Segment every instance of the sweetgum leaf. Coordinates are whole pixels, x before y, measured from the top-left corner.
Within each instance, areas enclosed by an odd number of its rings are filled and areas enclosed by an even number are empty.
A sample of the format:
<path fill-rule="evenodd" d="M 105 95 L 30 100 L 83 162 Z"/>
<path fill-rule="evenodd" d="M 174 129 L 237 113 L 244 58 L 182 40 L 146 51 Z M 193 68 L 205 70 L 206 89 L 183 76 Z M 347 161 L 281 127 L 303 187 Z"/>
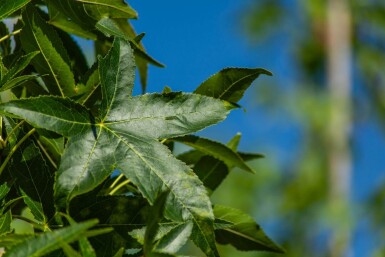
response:
<path fill-rule="evenodd" d="M 267 251 L 280 253 L 284 253 L 284 250 L 270 239 L 266 235 L 259 225 L 248 215 L 239 210 L 224 206 L 218 205 L 214 205 L 214 211 L 215 217 L 221 220 L 226 221 L 234 224 L 221 229 L 215 230 L 216 238 L 217 242 L 224 244 L 231 244 L 239 250 L 248 251 Z"/>
<path fill-rule="evenodd" d="M 21 8 L 30 2 L 32 0 L 2 0 L 1 4 L 0 5 L 0 19 L 1 21 L 4 17 L 5 18 Z"/>
<path fill-rule="evenodd" d="M 254 80 L 262 74 L 268 75 L 272 75 L 272 73 L 264 69 L 258 68 L 254 69 L 242 68 L 226 68 L 215 74 L 207 80 L 200 85 L 194 92 L 195 93 L 209 96 L 229 101 L 235 103 L 239 101 L 243 96 L 244 93 Z"/>

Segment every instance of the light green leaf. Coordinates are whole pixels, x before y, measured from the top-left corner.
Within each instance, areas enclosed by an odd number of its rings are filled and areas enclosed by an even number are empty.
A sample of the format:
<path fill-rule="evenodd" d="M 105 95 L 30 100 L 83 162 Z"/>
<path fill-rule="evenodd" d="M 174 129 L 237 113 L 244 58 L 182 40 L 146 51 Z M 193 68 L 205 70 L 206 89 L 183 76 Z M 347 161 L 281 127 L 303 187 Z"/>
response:
<path fill-rule="evenodd" d="M 97 221 L 93 220 L 85 222 L 76 224 L 60 229 L 54 231 L 41 234 L 34 238 L 25 240 L 6 251 L 5 257 L 15 257 L 24 256 L 35 257 L 44 255 L 49 253 L 55 250 L 60 248 L 62 243 L 70 243 L 74 241 L 83 236 L 86 231 L 90 228 L 97 224 Z"/>
<path fill-rule="evenodd" d="M 284 250 L 270 239 L 265 234 L 258 224 L 249 216 L 241 211 L 228 207 L 218 205 L 214 205 L 214 211 L 215 217 L 221 220 L 233 223 L 233 225 L 215 231 L 216 239 L 218 243 L 225 244 L 231 244 L 239 250 L 248 251 L 267 251 L 280 253 L 284 253 Z"/>
<path fill-rule="evenodd" d="M 104 17 L 121 18 L 130 19 L 137 18 L 137 14 L 135 10 L 131 8 L 128 4 L 121 0 L 79 0 L 77 1 L 84 4 L 84 8 L 88 14 L 90 14 L 96 21 Z"/>
<path fill-rule="evenodd" d="M 70 136 L 76 134 L 89 130 L 93 124 L 91 115 L 87 109 L 81 105 L 76 103 L 69 99 L 50 96 L 42 96 L 42 97 L 23 99 L 11 101 L 6 103 L 0 104 L 0 112 L 7 116 L 8 115 L 15 116 L 26 120 L 37 128 L 44 128 L 66 136 Z"/>
<path fill-rule="evenodd" d="M 238 167 L 244 170 L 249 172 L 254 173 L 254 172 L 244 161 L 238 154 L 225 145 L 208 139 L 190 135 L 176 138 L 169 139 L 171 140 L 185 144 L 194 148 L 201 152 L 214 157 L 221 160 L 225 163 L 230 167 Z"/>
<path fill-rule="evenodd" d="M 60 245 L 67 257 L 82 257 L 82 255 L 81 255 L 76 251 L 68 244 L 61 243 Z"/>
<path fill-rule="evenodd" d="M 238 146 L 240 142 L 241 136 L 241 135 L 242 134 L 238 133 L 226 144 L 231 150 L 236 151 L 237 151 Z"/>
<path fill-rule="evenodd" d="M 74 76 L 70 67 L 70 61 L 66 51 L 60 38 L 55 31 L 40 15 L 36 8 L 29 6 L 23 14 L 23 19 L 25 25 L 20 34 L 20 38 L 23 49 L 27 52 L 40 51 L 40 53 L 31 61 L 36 70 L 42 75 L 47 75 L 42 77 L 49 91 L 53 94 L 64 96 L 72 96 L 76 94 Z"/>
<path fill-rule="evenodd" d="M 12 231 L 11 229 L 12 215 L 10 210 L 4 214 L 0 215 L 0 236 L 4 235 L 5 234 L 10 233 Z"/>
<path fill-rule="evenodd" d="M 0 236 L 0 247 L 2 247 L 6 249 L 9 249 L 25 240 L 27 240 L 33 237 L 31 234 L 20 234 L 11 233 L 7 234 Z"/>
<path fill-rule="evenodd" d="M 32 0 L 2 0 L 1 4 L 0 5 L 0 20 L 4 19 L 5 18 L 21 8 L 31 1 Z"/>
<path fill-rule="evenodd" d="M 125 249 L 124 248 L 120 248 L 113 257 L 123 257 L 123 256 Z"/>
<path fill-rule="evenodd" d="M 256 78 L 258 78 L 260 74 L 271 75 L 273 74 L 266 70 L 259 68 L 254 69 L 240 68 L 226 68 L 217 73 L 201 84 L 194 92 L 195 93 L 205 95 L 224 100 L 234 103 L 238 102 L 243 96 L 243 95 L 246 90 Z"/>

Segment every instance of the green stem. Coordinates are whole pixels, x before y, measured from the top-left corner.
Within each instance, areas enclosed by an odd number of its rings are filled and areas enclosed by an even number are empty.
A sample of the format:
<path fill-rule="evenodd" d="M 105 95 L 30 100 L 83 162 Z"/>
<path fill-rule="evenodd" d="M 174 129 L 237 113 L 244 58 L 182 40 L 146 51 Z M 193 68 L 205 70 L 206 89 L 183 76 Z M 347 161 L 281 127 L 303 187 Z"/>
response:
<path fill-rule="evenodd" d="M 8 139 L 11 135 L 15 133 L 15 132 L 24 122 L 24 120 L 22 120 L 22 121 L 15 125 L 15 126 L 10 132 L 7 136 L 4 143 L 5 143 L 5 146 L 9 140 Z"/>
<path fill-rule="evenodd" d="M 113 195 L 114 194 L 121 188 L 126 185 L 130 183 L 130 180 L 126 180 L 124 181 L 112 190 L 111 191 L 109 194 L 109 195 Z"/>
<path fill-rule="evenodd" d="M 17 34 L 21 32 L 22 29 L 21 29 L 14 31 L 9 34 L 4 36 L 1 38 L 0 39 L 0 43 L 6 40 L 12 36 Z"/>
<path fill-rule="evenodd" d="M 115 186 L 119 181 L 120 179 L 124 177 L 123 173 L 122 175 L 121 173 L 110 186 L 109 188 L 111 189 L 115 187 Z"/>
<path fill-rule="evenodd" d="M 17 150 L 21 145 L 23 143 L 37 130 L 34 128 L 33 128 L 21 139 L 17 143 L 11 150 L 4 161 L 0 168 L 0 175 L 1 175 L 12 156 Z"/>

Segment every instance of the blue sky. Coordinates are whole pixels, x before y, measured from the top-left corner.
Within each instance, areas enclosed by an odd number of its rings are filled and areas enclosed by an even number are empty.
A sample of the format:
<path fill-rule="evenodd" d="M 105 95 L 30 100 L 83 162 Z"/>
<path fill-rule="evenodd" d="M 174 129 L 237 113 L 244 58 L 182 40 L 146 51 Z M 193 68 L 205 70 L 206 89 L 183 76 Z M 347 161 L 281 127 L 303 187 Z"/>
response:
<path fill-rule="evenodd" d="M 193 1 L 131 1 L 130 4 L 139 12 L 139 20 L 133 22 L 137 32 L 146 32 L 143 42 L 148 52 L 167 67 L 163 69 L 155 67 L 150 67 L 148 85 L 148 92 L 159 92 L 167 85 L 175 91 L 193 91 L 197 86 L 211 75 L 226 67 L 262 67 L 274 72 L 274 77 L 260 77 L 253 86 L 258 87 L 269 82 L 277 81 L 282 85 L 282 81 L 287 81 L 290 85 L 294 80 L 294 71 L 290 64 L 290 57 L 285 46 L 287 35 L 283 35 L 266 46 L 252 46 L 244 37 L 240 31 L 239 13 L 252 1 L 217 0 L 205 1 L 201 0 Z M 293 118 L 284 113 L 272 115 L 261 108 L 256 102 L 255 89 L 250 89 L 240 104 L 248 111 L 238 110 L 234 111 L 225 122 L 206 130 L 202 135 L 222 141 L 226 141 L 241 130 L 244 138 L 240 146 L 241 150 L 261 152 L 273 158 L 277 158 L 284 163 L 292 161 L 301 138 L 300 129 Z M 353 198 L 359 205 L 375 187 L 385 180 L 385 164 L 383 156 L 385 152 L 385 138 L 378 124 L 370 116 L 364 120 L 356 123 L 354 127 L 353 138 L 354 175 L 353 180 Z M 374 244 L 367 239 L 371 234 L 361 222 L 354 239 L 356 256 L 366 256 Z M 362 210 L 355 210 L 357 214 L 357 219 L 361 219 Z M 136 93 L 140 92 L 140 86 L 137 82 Z"/>

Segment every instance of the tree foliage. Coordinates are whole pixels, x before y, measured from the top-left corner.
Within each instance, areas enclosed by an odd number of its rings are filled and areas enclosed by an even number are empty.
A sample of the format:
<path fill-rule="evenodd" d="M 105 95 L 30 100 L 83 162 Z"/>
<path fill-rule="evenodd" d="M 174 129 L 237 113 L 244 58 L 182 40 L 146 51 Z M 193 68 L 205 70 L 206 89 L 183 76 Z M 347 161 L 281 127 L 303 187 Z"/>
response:
<path fill-rule="evenodd" d="M 261 74 L 272 75 L 264 69 L 227 68 L 209 78 L 192 93 L 166 91 L 159 93 L 132 95 L 136 70 L 139 74 L 142 88 L 145 92 L 148 65 L 164 66 L 146 53 L 141 42 L 144 34 L 136 34 L 129 21 L 138 17 L 136 11 L 123 1 L 83 0 L 18 1 L 4 0 L 0 8 L 0 52 L 0 206 L 0 246 L 5 249 L 5 256 L 127 256 L 177 256 L 184 245 L 190 240 L 207 256 L 219 256 L 216 244 L 231 244 L 241 250 L 260 250 L 281 253 L 282 249 L 267 237 L 258 224 L 250 217 L 240 211 L 229 207 L 212 205 L 208 193 L 214 191 L 234 166 L 253 173 L 246 161 L 262 157 L 258 154 L 237 152 L 240 135 L 235 136 L 227 145 L 194 135 L 194 133 L 224 120 L 230 111 L 238 107 L 237 103 L 254 80 Z M 88 66 L 83 50 L 74 39 L 74 35 L 94 40 L 97 59 L 95 64 Z M 195 149 L 179 156 L 173 154 L 172 147 L 175 142 L 187 145 Z M 21 233 L 13 224 L 21 220 L 33 228 L 33 233 Z M 9 18 L 16 20 L 13 31 L 9 32 Z"/>

